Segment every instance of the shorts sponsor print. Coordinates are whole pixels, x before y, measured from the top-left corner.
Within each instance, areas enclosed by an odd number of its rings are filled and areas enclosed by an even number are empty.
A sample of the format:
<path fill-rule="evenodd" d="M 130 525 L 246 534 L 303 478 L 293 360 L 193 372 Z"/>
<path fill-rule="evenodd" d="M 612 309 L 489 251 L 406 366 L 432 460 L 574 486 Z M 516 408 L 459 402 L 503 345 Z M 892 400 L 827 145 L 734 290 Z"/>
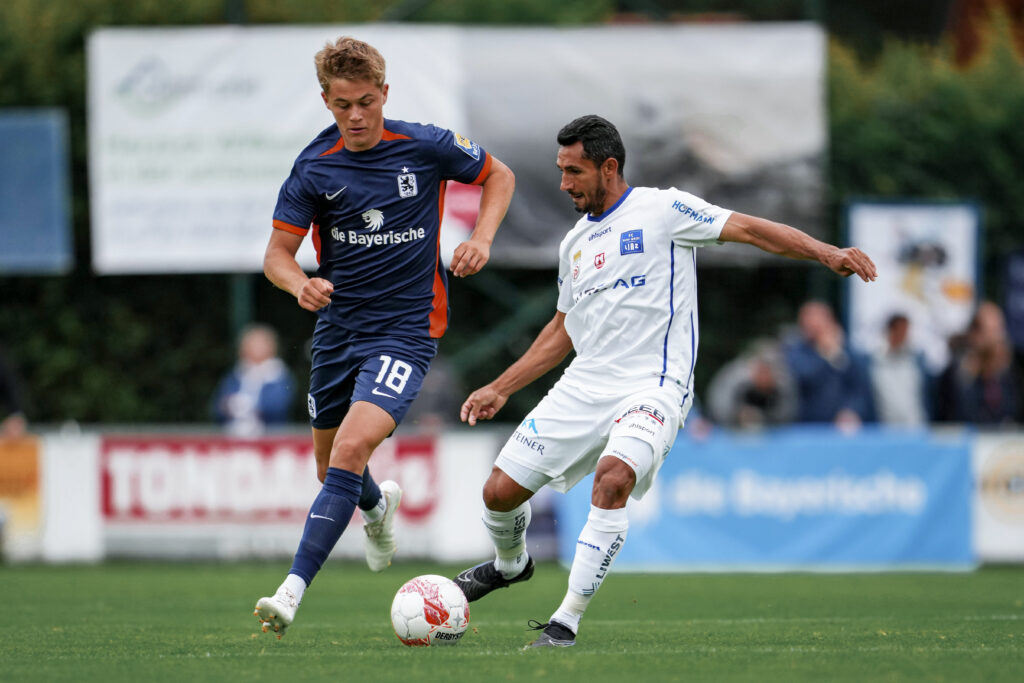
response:
<path fill-rule="evenodd" d="M 519 484 L 533 491 L 546 484 L 558 491 L 566 491 L 595 470 L 598 460 L 608 445 L 609 438 L 623 436 L 636 438 L 650 444 L 655 461 L 643 481 L 638 481 L 632 497 L 639 498 L 645 493 L 673 442 L 684 417 L 679 406 L 681 401 L 677 391 L 669 387 L 657 387 L 621 397 L 597 397 L 560 380 L 515 429 L 500 453 L 496 464 Z"/>

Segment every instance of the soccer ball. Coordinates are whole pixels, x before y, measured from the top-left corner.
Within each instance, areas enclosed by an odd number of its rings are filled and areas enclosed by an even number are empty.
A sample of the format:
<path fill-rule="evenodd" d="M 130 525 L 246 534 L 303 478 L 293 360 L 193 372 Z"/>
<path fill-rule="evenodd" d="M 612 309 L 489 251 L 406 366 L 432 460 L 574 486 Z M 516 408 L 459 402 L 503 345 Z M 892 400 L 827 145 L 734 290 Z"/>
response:
<path fill-rule="evenodd" d="M 391 620 L 395 632 L 401 642 L 408 646 L 423 646 L 458 643 L 468 627 L 470 612 L 468 602 L 461 590 L 452 580 L 438 575 L 422 575 L 408 581 L 398 590 L 391 607 Z"/>

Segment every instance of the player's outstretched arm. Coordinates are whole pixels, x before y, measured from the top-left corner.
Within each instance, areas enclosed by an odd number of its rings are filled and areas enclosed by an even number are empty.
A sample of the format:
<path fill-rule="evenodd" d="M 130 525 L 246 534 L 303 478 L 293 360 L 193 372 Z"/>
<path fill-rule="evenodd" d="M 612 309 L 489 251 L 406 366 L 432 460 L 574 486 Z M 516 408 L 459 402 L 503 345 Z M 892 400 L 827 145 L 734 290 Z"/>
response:
<path fill-rule="evenodd" d="M 542 330 L 526 352 L 497 378 L 490 383 L 472 392 L 461 407 L 461 420 L 472 426 L 479 420 L 490 419 L 502 408 L 509 396 L 554 368 L 572 350 L 572 343 L 564 327 L 565 314 L 557 311 L 555 315 Z"/>
<path fill-rule="evenodd" d="M 877 275 L 876 264 L 859 248 L 841 248 L 822 242 L 791 226 L 740 213 L 733 213 L 725 225 L 720 236 L 720 241 L 748 243 L 768 252 L 796 259 L 816 260 L 843 277 L 856 274 L 865 282 L 876 280 Z"/>
<path fill-rule="evenodd" d="M 329 281 L 321 278 L 309 278 L 298 264 L 296 254 L 304 237 L 274 228 L 266 250 L 264 260 L 264 273 L 273 284 L 295 296 L 300 306 L 308 311 L 316 311 L 329 304 L 333 286 Z"/>
<path fill-rule="evenodd" d="M 503 163 L 492 155 L 490 172 L 483 182 L 477 223 L 469 239 L 461 244 L 455 249 L 450 269 L 454 276 L 463 277 L 479 272 L 489 260 L 490 248 L 500 224 L 504 217 L 514 192 L 515 180 L 513 172 Z"/>

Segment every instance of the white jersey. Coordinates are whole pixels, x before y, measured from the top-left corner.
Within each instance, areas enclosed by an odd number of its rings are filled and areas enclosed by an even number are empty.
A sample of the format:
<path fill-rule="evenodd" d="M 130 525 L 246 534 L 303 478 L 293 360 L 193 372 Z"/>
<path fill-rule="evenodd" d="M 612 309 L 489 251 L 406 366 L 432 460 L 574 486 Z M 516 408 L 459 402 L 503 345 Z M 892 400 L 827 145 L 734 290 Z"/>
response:
<path fill-rule="evenodd" d="M 633 392 L 653 387 L 677 387 L 683 416 L 692 401 L 692 386 L 698 339 L 695 247 L 716 243 L 731 212 L 680 190 L 632 187 L 601 216 L 583 216 L 560 244 L 558 310 L 566 314 L 565 326 L 577 354 L 561 380 L 581 390 L 601 394 Z"/>

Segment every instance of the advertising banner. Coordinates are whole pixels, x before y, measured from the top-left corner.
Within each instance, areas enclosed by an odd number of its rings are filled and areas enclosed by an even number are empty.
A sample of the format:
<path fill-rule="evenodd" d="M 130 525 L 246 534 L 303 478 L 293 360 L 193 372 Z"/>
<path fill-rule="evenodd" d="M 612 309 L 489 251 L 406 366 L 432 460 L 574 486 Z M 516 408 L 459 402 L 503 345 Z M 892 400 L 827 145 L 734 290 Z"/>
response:
<path fill-rule="evenodd" d="M 823 159 L 826 146 L 824 91 L 825 36 L 812 22 L 764 25 L 590 27 L 577 29 L 499 28 L 378 24 L 330 26 L 211 27 L 171 29 L 105 28 L 92 33 L 87 45 L 92 261 L 98 273 L 205 272 L 260 272 L 279 188 L 300 150 L 333 121 L 322 100 L 312 57 L 328 41 L 349 34 L 375 45 L 387 60 L 387 118 L 434 123 L 472 138 L 509 165 L 517 175 L 516 195 L 491 253 L 494 264 L 555 268 L 559 240 L 578 218 L 558 184 L 556 132 L 571 119 L 594 112 L 618 125 L 627 148 L 626 178 L 633 185 L 677 186 L 722 206 L 787 222 L 819 235 L 822 231 Z M 476 194 L 458 189 L 448 199 L 467 206 L 444 213 L 445 258 L 474 224 Z M 704 251 L 710 262 L 761 259 L 760 252 L 731 245 Z M 299 253 L 304 268 L 316 266 L 309 239 Z"/>
<path fill-rule="evenodd" d="M 45 108 L 7 109 L 0 111 L 0 198 L 0 274 L 64 274 L 73 267 L 69 141 L 69 124 L 65 110 Z"/>
<path fill-rule="evenodd" d="M 214 436 L 184 436 L 162 437 L 105 436 L 101 441 L 99 463 L 100 506 L 107 556 L 182 557 L 234 557 L 291 555 L 297 546 L 309 507 L 320 489 L 309 437 L 267 437 L 251 440 Z M 423 558 L 450 561 L 471 559 L 491 552 L 480 518 L 480 498 L 463 492 L 478 489 L 488 474 L 493 446 L 486 435 L 452 435 L 437 437 L 396 436 L 385 441 L 374 453 L 371 468 L 376 481 L 395 479 L 403 489 L 403 499 L 396 516 L 396 539 L 404 559 Z M 337 557 L 363 558 L 362 519 L 357 511 L 333 554 Z"/>
<path fill-rule="evenodd" d="M 42 503 L 40 473 L 40 442 L 36 437 L 0 438 L 0 558 L 19 559 L 37 553 L 42 525 Z"/>
<path fill-rule="evenodd" d="M 971 487 L 968 442 L 964 439 L 941 440 L 928 435 L 863 431 L 851 439 L 824 427 L 749 436 L 716 433 L 701 442 L 682 435 L 669 454 L 652 489 L 642 501 L 629 501 L 629 536 L 616 561 L 616 570 L 762 570 L 817 569 L 821 570 L 941 568 L 964 569 L 975 564 L 971 543 Z M 589 478 L 559 500 L 561 560 L 570 563 L 577 536 L 589 512 L 590 482 Z"/>
<path fill-rule="evenodd" d="M 879 278 L 868 285 L 853 277 L 847 280 L 849 300 L 849 328 L 853 345 L 868 352 L 877 349 L 885 338 L 884 327 L 889 316 L 900 312 L 910 319 L 910 346 L 922 350 L 932 373 L 941 372 L 948 360 L 949 337 L 965 331 L 975 306 L 978 277 L 978 244 L 981 227 L 978 206 L 968 203 L 914 201 L 901 203 L 853 202 L 847 208 L 849 243 L 866 251 L 877 264 Z"/>
<path fill-rule="evenodd" d="M 973 536 L 975 550 L 980 560 L 988 562 L 1024 562 L 1024 433 L 982 434 L 975 438 L 972 457 L 975 487 Z"/>

